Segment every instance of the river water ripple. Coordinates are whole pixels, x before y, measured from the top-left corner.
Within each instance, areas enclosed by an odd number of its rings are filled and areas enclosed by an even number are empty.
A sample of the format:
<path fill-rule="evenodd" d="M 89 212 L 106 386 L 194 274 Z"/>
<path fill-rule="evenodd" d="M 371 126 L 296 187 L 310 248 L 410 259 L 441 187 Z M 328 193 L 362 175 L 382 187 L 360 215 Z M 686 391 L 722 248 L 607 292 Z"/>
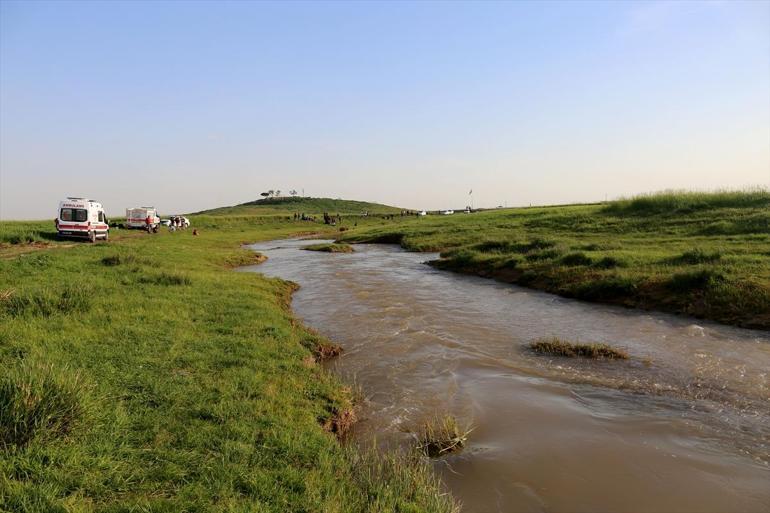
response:
<path fill-rule="evenodd" d="M 423 263 L 437 254 L 407 252 L 391 245 L 357 245 L 353 254 L 329 254 L 299 249 L 316 241 L 283 240 L 249 246 L 269 257 L 267 263 L 242 269 L 294 281 L 302 287 L 293 297 L 293 310 L 308 325 L 342 345 L 346 353 L 331 365 L 345 378 L 360 385 L 366 397 L 354 437 L 389 444 L 408 444 L 421 420 L 446 412 L 475 427 L 464 452 L 437 460 L 434 466 L 467 512 L 578 511 L 753 512 L 770 511 L 770 333 L 729 327 L 686 318 L 586 303 L 484 279 L 434 270 Z M 600 362 L 538 357 L 525 350 L 526 343 L 544 336 L 605 343 L 628 350 L 632 360 Z"/>

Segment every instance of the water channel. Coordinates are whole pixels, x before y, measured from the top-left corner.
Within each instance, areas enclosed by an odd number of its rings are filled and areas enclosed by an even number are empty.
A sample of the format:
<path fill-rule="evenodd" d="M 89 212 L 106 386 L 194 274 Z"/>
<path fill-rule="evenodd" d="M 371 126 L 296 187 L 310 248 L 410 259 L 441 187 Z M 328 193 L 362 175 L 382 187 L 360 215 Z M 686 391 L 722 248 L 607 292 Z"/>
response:
<path fill-rule="evenodd" d="M 305 251 L 300 247 L 319 241 L 281 240 L 249 246 L 269 257 L 264 264 L 242 269 L 294 281 L 301 286 L 291 305 L 303 322 L 343 346 L 345 353 L 331 365 L 343 378 L 360 386 L 366 398 L 353 436 L 362 441 L 376 439 L 387 444 L 411 444 L 416 427 L 426 418 L 447 413 L 474 427 L 466 449 L 433 462 L 436 469 L 467 512 L 515 512 L 538 511 L 575 512 L 755 512 L 770 510 L 770 333 L 734 328 L 683 317 L 587 303 L 474 277 L 434 270 L 423 262 L 437 258 L 436 254 L 407 252 L 393 245 L 357 245 L 353 254 L 335 254 Z M 545 336 L 604 343 L 627 350 L 629 361 L 593 361 L 537 356 L 527 349 L 527 343 Z"/>

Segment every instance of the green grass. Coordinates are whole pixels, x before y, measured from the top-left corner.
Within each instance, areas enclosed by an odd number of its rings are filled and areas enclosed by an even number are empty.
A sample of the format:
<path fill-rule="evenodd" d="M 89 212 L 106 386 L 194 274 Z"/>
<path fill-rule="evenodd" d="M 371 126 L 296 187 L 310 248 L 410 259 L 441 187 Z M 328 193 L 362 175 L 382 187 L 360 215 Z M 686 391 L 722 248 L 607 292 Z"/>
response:
<path fill-rule="evenodd" d="M 301 249 L 305 250 L 322 252 L 339 253 L 351 253 L 355 251 L 352 246 L 348 244 L 340 243 L 323 243 L 321 244 L 317 244 L 306 246 Z"/>
<path fill-rule="evenodd" d="M 85 398 L 87 391 L 79 374 L 66 369 L 58 370 L 51 367 L 20 360 L 5 372 L 0 379 L 0 451 L 11 451 L 16 448 L 24 448 L 34 440 L 48 440 L 67 437 L 78 423 L 82 423 L 86 414 Z"/>
<path fill-rule="evenodd" d="M 542 355 L 566 357 L 576 358 L 577 357 L 593 359 L 628 359 L 629 355 L 625 351 L 614 348 L 605 344 L 597 343 L 583 343 L 567 341 L 554 337 L 541 339 L 530 343 L 529 348 L 536 353 Z"/>
<path fill-rule="evenodd" d="M 631 198 L 614 201 L 605 207 L 605 211 L 616 214 L 646 215 L 659 214 L 688 214 L 698 210 L 710 210 L 728 208 L 770 208 L 770 191 L 762 188 L 756 188 L 747 190 L 728 190 L 713 192 L 680 191 L 672 190 L 635 196 Z"/>
<path fill-rule="evenodd" d="M 293 284 L 254 273 L 232 272 L 232 266 L 253 263 L 259 256 L 240 247 L 241 243 L 285 237 L 306 230 L 300 223 L 250 218 L 238 221 L 224 218 L 193 236 L 191 231 L 153 234 L 116 230 L 109 243 L 50 242 L 42 250 L 39 244 L 19 243 L 0 247 L 0 500 L 0 511 L 29 512 L 178 512 L 239 511 L 272 512 L 451 511 L 456 507 L 422 461 L 391 456 L 374 457 L 337 441 L 355 417 L 351 390 L 316 362 L 340 352 L 335 345 L 303 327 L 288 310 Z M 33 227 L 35 223 L 0 223 L 3 234 Z M 40 233 L 50 234 L 51 222 L 39 222 Z"/>
<path fill-rule="evenodd" d="M 761 188 L 745 191 L 725 191 L 714 193 L 668 192 L 643 196 L 602 205 L 580 205 L 492 210 L 464 215 L 397 219 L 380 225 L 362 227 L 340 235 L 342 242 L 394 242 L 414 251 L 441 251 L 441 258 L 431 264 L 438 268 L 489 277 L 580 299 L 683 314 L 746 327 L 770 329 L 770 192 Z"/>
<path fill-rule="evenodd" d="M 43 242 L 47 240 L 55 238 L 55 230 L 53 220 L 48 221 L 28 221 L 0 222 L 0 244 L 20 244 L 38 242 Z"/>

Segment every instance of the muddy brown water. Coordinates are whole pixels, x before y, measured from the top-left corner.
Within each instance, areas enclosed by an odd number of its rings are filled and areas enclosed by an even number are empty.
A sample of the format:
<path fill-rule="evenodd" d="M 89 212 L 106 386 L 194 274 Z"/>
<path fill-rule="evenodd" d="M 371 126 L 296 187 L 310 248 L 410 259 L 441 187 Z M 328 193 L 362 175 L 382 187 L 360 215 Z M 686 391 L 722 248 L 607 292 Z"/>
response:
<path fill-rule="evenodd" d="M 588 512 L 770 512 L 770 333 L 728 327 L 694 319 L 586 303 L 484 279 L 434 270 L 423 263 L 438 255 L 427 253 L 410 253 L 390 245 L 357 245 L 353 254 L 328 254 L 299 249 L 316 241 L 283 240 L 250 246 L 270 257 L 266 263 L 242 269 L 294 281 L 302 286 L 291 303 L 296 314 L 307 324 L 342 345 L 346 353 L 332 364 L 335 370 L 362 388 L 365 398 L 354 436 L 359 441 L 409 445 L 421 420 L 446 412 L 474 427 L 466 449 L 433 462 L 435 467 L 466 512 L 525 512 L 529 511 Z M 606 343 L 627 350 L 633 357 L 628 361 L 593 361 L 535 356 L 526 349 L 526 344 L 543 335 Z"/>

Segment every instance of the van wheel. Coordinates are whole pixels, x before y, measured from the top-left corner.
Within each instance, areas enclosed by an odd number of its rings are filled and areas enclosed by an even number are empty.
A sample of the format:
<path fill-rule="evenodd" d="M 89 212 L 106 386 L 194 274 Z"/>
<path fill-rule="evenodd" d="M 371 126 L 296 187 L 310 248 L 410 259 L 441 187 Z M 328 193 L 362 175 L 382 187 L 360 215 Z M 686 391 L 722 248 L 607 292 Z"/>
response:
<path fill-rule="evenodd" d="M 105 232 L 104 236 L 104 240 L 106 243 L 109 239 L 109 231 L 107 231 L 108 232 Z"/>
<path fill-rule="evenodd" d="M 90 231 L 88 235 L 88 238 L 91 243 L 95 243 L 96 241 L 96 235 L 95 231 Z"/>

